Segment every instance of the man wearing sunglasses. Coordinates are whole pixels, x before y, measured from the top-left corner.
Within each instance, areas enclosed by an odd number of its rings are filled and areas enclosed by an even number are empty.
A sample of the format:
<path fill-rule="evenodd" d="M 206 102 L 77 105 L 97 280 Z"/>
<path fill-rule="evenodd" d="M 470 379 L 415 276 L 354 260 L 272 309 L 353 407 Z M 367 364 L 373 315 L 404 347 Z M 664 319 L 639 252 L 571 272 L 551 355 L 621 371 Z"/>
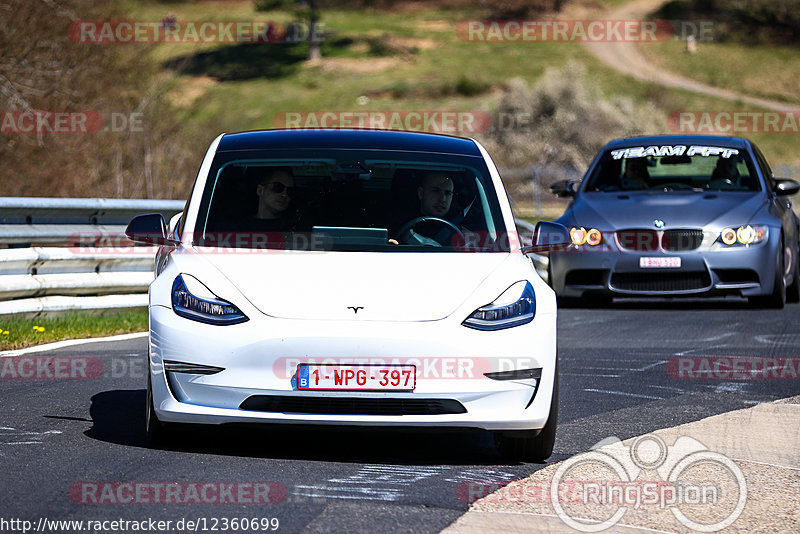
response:
<path fill-rule="evenodd" d="M 286 215 L 291 201 L 291 197 L 294 187 L 294 179 L 289 168 L 282 167 L 277 167 L 268 169 L 256 187 L 256 193 L 259 198 L 258 205 L 258 209 L 255 218 L 261 220 L 280 220 Z"/>

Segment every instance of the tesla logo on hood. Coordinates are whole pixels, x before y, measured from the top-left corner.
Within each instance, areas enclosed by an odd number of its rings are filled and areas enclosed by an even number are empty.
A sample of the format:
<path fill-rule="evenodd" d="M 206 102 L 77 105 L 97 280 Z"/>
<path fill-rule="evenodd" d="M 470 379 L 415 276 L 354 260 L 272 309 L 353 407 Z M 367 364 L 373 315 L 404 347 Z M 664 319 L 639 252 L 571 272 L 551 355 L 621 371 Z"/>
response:
<path fill-rule="evenodd" d="M 358 310 L 362 310 L 365 308 L 362 306 L 348 306 L 347 309 L 352 309 L 356 315 L 358 312 Z"/>
<path fill-rule="evenodd" d="M 665 224 L 663 220 L 657 219 L 653 221 L 655 227 L 661 229 L 659 228 L 663 228 Z"/>

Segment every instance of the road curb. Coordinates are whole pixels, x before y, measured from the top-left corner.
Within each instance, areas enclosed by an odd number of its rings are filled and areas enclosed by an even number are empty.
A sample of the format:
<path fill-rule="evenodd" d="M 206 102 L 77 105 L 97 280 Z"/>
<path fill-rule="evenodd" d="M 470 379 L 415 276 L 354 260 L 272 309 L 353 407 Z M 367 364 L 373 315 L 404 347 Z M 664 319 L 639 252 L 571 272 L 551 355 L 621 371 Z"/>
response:
<path fill-rule="evenodd" d="M 7 357 L 19 356 L 32 353 L 43 352 L 77 345 L 102 342 L 107 341 L 119 341 L 129 339 L 134 339 L 147 336 L 149 332 L 138 332 L 134 333 L 124 334 L 99 338 L 71 339 L 20 349 L 9 350 L 0 352 L 0 358 Z"/>
<path fill-rule="evenodd" d="M 711 416 L 697 421 L 658 430 L 644 436 L 655 436 L 669 447 L 673 447 L 678 458 L 687 458 L 693 449 L 683 449 L 687 441 L 701 444 L 706 450 L 701 453 L 723 458 L 739 471 L 745 484 L 746 499 L 732 524 L 723 531 L 757 531 L 765 525 L 758 520 L 770 516 L 771 532 L 797 532 L 800 527 L 800 424 L 800 396 Z M 473 502 L 469 511 L 443 531 L 448 534 L 469 534 L 489 531 L 518 532 L 578 532 L 563 521 L 550 501 L 550 491 L 566 463 L 576 467 L 581 485 L 589 482 L 602 487 L 614 482 L 608 469 L 589 468 L 590 463 L 580 464 L 581 459 L 597 458 L 598 453 L 632 448 L 643 436 L 637 436 L 595 451 L 583 453 L 545 467 L 525 479 L 515 481 Z M 654 505 L 629 508 L 613 527 L 614 532 L 634 533 L 655 532 L 682 532 L 687 530 L 673 515 L 675 505 L 665 506 Z M 561 509 L 568 509 L 585 524 L 609 517 L 607 505 L 599 505 L 589 499 L 581 502 L 571 501 Z M 732 477 L 727 481 L 712 470 L 706 476 L 719 490 L 720 495 L 732 495 L 742 486 Z M 657 474 L 655 468 L 630 479 L 638 481 L 667 480 Z M 716 513 L 722 506 L 715 503 L 713 508 Z"/>

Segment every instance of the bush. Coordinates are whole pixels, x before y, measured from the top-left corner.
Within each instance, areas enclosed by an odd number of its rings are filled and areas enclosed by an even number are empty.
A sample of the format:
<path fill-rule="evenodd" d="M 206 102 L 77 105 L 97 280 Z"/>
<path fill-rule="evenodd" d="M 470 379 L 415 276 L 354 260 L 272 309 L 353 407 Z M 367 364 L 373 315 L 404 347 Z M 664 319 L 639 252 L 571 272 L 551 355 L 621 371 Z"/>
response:
<path fill-rule="evenodd" d="M 582 173 L 601 147 L 613 138 L 644 134 L 655 134 L 663 130 L 665 123 L 663 114 L 651 105 L 637 105 L 627 98 L 605 96 L 588 80 L 583 66 L 571 63 L 561 68 L 547 70 L 537 85 L 532 88 L 522 79 L 514 79 L 509 83 L 492 118 L 492 127 L 481 139 L 500 167 L 556 167 L 572 173 Z"/>

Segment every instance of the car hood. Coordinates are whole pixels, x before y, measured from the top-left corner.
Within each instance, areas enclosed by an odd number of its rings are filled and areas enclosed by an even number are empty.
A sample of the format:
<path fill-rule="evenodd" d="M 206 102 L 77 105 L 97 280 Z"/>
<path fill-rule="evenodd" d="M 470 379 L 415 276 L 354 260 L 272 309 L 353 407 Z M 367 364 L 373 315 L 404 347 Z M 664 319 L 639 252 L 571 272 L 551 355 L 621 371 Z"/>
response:
<path fill-rule="evenodd" d="M 564 217 L 565 223 L 597 227 L 602 230 L 608 230 L 630 228 L 654 228 L 654 221 L 658 219 L 664 222 L 664 228 L 702 228 L 708 226 L 738 225 L 747 223 L 763 204 L 763 193 L 697 192 L 699 193 L 625 193 L 593 193 L 583 194 L 575 203 L 569 213 L 573 220 L 568 221 Z"/>
<path fill-rule="evenodd" d="M 265 254 L 200 254 L 236 287 L 262 313 L 279 318 L 326 320 L 431 321 L 442 319 L 453 313 L 510 254 L 504 253 L 427 253 L 287 252 Z"/>

